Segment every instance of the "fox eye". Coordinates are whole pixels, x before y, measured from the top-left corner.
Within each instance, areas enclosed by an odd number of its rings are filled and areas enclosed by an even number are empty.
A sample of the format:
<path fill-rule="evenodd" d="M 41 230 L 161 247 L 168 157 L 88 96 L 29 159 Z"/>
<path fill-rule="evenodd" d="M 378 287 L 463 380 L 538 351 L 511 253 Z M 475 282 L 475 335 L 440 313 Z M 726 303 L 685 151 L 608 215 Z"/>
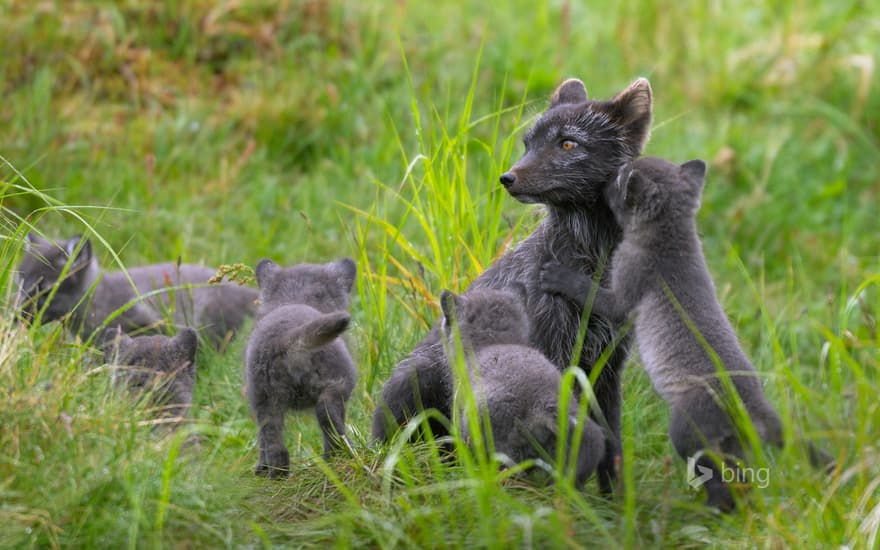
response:
<path fill-rule="evenodd" d="M 578 145 L 576 141 L 566 139 L 562 141 L 560 145 L 561 145 L 562 149 L 569 151 L 575 149 Z"/>

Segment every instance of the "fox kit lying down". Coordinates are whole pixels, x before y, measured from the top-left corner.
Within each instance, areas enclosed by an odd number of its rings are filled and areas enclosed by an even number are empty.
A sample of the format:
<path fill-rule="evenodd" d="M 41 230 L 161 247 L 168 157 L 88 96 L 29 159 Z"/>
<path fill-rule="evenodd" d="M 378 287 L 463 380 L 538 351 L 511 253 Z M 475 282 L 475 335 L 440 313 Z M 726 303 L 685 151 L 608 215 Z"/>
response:
<path fill-rule="evenodd" d="M 165 263 L 130 268 L 126 271 L 102 272 L 89 241 L 77 237 L 61 242 L 52 242 L 30 233 L 23 258 L 17 272 L 19 287 L 18 303 L 23 319 L 32 320 L 40 311 L 42 323 L 70 317 L 73 332 L 88 339 L 116 310 L 131 305 L 110 322 L 110 327 L 120 327 L 124 332 L 133 334 L 162 332 L 167 312 L 172 312 L 174 325 L 194 327 L 219 348 L 255 309 L 257 290 L 229 283 L 206 285 L 216 270 L 199 265 Z M 160 289 L 168 289 L 144 298 L 139 297 Z"/>
<path fill-rule="evenodd" d="M 481 417 L 488 413 L 495 450 L 506 455 L 514 462 L 555 456 L 558 438 L 558 413 L 561 376 L 559 370 L 538 351 L 528 345 L 530 331 L 523 296 L 507 290 L 478 289 L 459 297 L 446 290 L 441 296 L 445 330 L 449 338 L 454 338 L 454 326 L 459 328 L 471 382 Z M 588 415 L 585 419 L 574 470 L 576 483 L 580 488 L 596 469 L 605 449 L 605 434 Z M 579 427 L 577 399 L 572 398 L 566 415 L 568 419 L 566 454 L 568 458 L 574 434 Z M 462 411 L 460 425 L 465 438 L 469 439 L 469 427 Z"/>
<path fill-rule="evenodd" d="M 325 455 L 340 447 L 344 437 L 346 404 L 356 383 L 357 371 L 344 341 L 340 337 L 349 324 L 349 297 L 356 275 L 356 265 L 348 258 L 322 265 L 302 264 L 284 268 L 265 258 L 256 266 L 256 275 L 260 290 L 260 310 L 246 349 L 246 381 L 248 398 L 258 424 L 259 459 L 255 473 L 277 478 L 286 475 L 289 469 L 289 453 L 283 441 L 284 418 L 287 411 L 314 408 L 323 437 Z"/>
<path fill-rule="evenodd" d="M 116 382 L 136 392 L 147 391 L 152 392 L 152 396 L 161 416 L 170 417 L 176 424 L 186 417 L 191 405 L 196 374 L 196 365 L 197 337 L 194 329 L 186 327 L 173 337 L 159 335 L 131 337 L 123 333 L 117 335 L 105 345 L 105 361 L 115 366 L 113 377 Z"/>

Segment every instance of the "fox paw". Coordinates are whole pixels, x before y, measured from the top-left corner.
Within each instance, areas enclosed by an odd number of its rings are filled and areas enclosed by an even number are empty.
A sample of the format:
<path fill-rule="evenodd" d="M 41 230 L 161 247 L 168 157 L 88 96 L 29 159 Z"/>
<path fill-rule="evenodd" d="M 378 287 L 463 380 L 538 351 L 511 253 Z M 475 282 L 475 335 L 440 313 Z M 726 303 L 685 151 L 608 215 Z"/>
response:
<path fill-rule="evenodd" d="M 255 474 L 273 479 L 284 478 L 289 475 L 289 455 L 287 450 L 283 448 L 276 450 L 270 451 L 266 453 L 265 460 L 261 459 L 256 467 L 254 471 Z"/>
<path fill-rule="evenodd" d="M 561 294 L 567 297 L 571 292 L 572 288 L 579 286 L 579 280 L 585 278 L 582 274 L 560 263 L 553 261 L 544 263 L 540 271 L 539 278 L 541 290 L 544 292 L 554 294 Z"/>

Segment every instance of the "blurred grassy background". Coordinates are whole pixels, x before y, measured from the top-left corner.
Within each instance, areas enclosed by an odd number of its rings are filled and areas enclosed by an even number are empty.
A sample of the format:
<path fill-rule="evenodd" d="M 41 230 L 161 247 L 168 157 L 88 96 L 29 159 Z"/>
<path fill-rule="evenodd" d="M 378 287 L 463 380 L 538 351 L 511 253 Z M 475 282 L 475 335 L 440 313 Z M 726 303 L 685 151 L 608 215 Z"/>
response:
<path fill-rule="evenodd" d="M 288 485 L 262 485 L 250 478 L 255 430 L 240 392 L 240 348 L 224 356 L 201 354 L 196 415 L 205 439 L 200 460 L 175 466 L 163 441 L 143 449 L 136 437 L 151 438 L 143 425 L 120 434 L 119 415 L 132 427 L 142 418 L 108 397 L 103 382 L 76 369 L 88 356 L 50 329 L 8 334 L 1 345 L 10 400 L 3 413 L 3 451 L 0 517 L 15 526 L 0 542 L 9 545 L 247 545 L 267 543 L 319 544 L 331 538 L 367 546 L 428 545 L 587 544 L 596 528 L 630 544 L 735 544 L 746 536 L 773 547 L 819 541 L 865 546 L 880 524 L 876 461 L 878 332 L 880 100 L 876 68 L 880 46 L 880 10 L 870 2 L 507 2 L 502 5 L 466 0 L 436 5 L 416 2 L 260 1 L 36 2 L 1 0 L 0 5 L 0 146 L 5 266 L 16 262 L 18 215 L 58 239 L 86 230 L 74 217 L 47 206 L 38 193 L 13 192 L 23 181 L 77 210 L 130 265 L 177 258 L 214 265 L 272 257 L 283 264 L 356 256 L 361 274 L 353 330 L 363 381 L 351 404 L 350 423 L 365 439 L 373 398 L 393 365 L 422 336 L 441 288 L 462 287 L 509 241 L 523 236 L 535 222 L 535 209 L 506 198 L 496 184 L 498 175 L 521 153 L 520 131 L 564 77 L 581 77 L 593 97 L 608 98 L 638 76 L 649 77 L 655 93 L 655 126 L 646 153 L 676 160 L 708 159 L 710 171 L 699 223 L 720 296 L 759 370 L 772 374 L 768 392 L 796 427 L 824 440 L 853 469 L 849 486 L 801 472 L 753 512 L 718 522 L 704 510 L 678 512 L 669 501 L 694 500 L 681 485 L 678 461 L 669 470 L 664 407 L 638 367 L 628 370 L 625 411 L 637 502 L 623 511 L 596 500 L 601 519 L 586 522 L 550 497 L 491 489 L 501 509 L 534 521 L 534 540 L 499 518 L 495 543 L 475 527 L 485 516 L 466 519 L 411 490 L 404 501 L 382 499 L 374 479 L 354 466 L 340 474 L 363 491 L 348 499 L 309 461 Z M 480 252 L 428 270 L 418 257 L 432 248 L 428 233 L 454 237 L 460 228 L 439 215 L 423 226 L 404 202 L 421 198 L 426 211 L 443 193 L 473 193 L 464 243 Z M 291 421 L 290 439 L 305 461 L 319 445 L 312 418 Z M 423 486 L 433 487 L 436 473 L 417 452 L 410 467 Z M 89 439 L 74 450 L 56 442 L 66 432 Z M 378 219 L 399 230 L 410 249 L 376 226 Z M 78 406 L 91 423 L 65 425 Z M 382 455 L 369 450 L 366 471 L 379 469 Z M 555 506 L 555 520 L 531 513 Z"/>

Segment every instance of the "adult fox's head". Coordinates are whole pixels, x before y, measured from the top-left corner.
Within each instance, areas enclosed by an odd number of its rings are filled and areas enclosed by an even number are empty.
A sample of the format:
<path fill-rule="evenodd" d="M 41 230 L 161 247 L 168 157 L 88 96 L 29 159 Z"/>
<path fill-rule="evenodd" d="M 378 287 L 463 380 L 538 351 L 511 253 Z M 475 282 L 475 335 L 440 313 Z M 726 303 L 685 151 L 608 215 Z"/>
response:
<path fill-rule="evenodd" d="M 542 203 L 561 208 L 590 206 L 602 198 L 602 190 L 607 183 L 615 178 L 620 167 L 640 154 L 649 136 L 652 113 L 652 92 L 648 80 L 639 78 L 609 101 L 589 100 L 584 84 L 578 79 L 565 80 L 554 93 L 548 109 L 524 135 L 525 153 L 500 180 L 510 194 L 519 201 L 529 203 Z"/>

